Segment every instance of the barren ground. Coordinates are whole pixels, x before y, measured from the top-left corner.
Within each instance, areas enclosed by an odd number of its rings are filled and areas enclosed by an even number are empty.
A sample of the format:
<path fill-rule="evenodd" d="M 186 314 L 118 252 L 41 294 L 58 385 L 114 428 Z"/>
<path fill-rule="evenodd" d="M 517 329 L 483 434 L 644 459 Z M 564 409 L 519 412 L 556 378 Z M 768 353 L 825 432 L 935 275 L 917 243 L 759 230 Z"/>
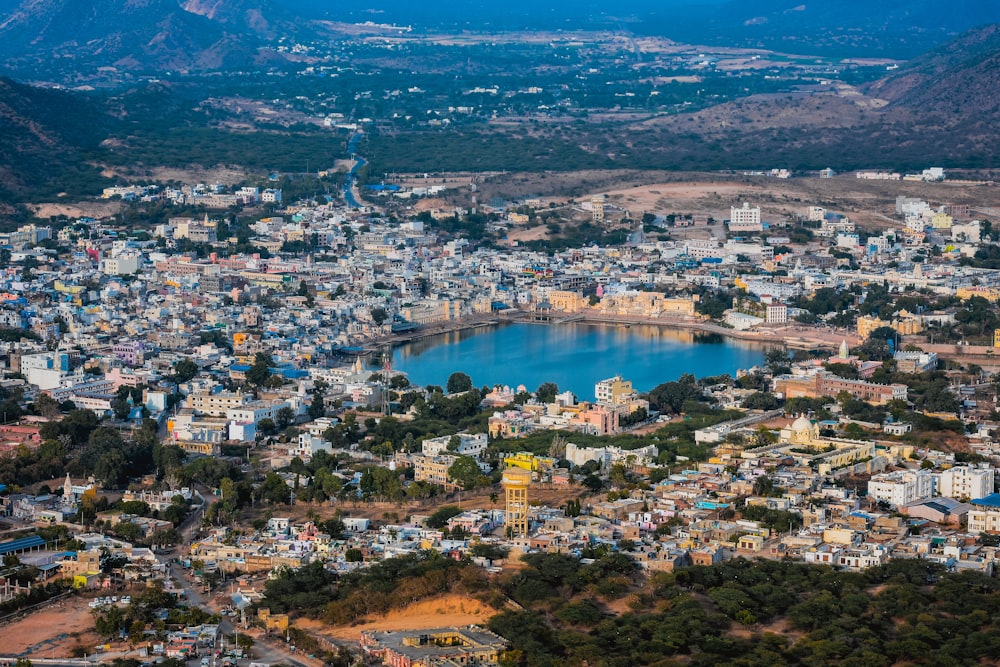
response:
<path fill-rule="evenodd" d="M 93 653 L 99 639 L 94 629 L 94 622 L 88 604 L 91 598 L 79 597 L 71 597 L 1 628 L 0 635 L 4 638 L 0 651 L 5 655 L 16 655 L 25 654 L 37 658 L 72 658 L 72 649 L 77 646 L 83 646 L 88 653 Z"/>
<path fill-rule="evenodd" d="M 356 624 L 349 626 L 333 627 L 319 621 L 303 619 L 294 621 L 296 626 L 322 636 L 328 637 L 340 642 L 359 642 L 362 630 L 396 631 L 428 629 L 476 624 L 483 624 L 498 612 L 476 599 L 456 594 L 449 594 L 440 597 L 415 603 L 401 610 L 394 610 L 385 615 L 366 617 Z"/>

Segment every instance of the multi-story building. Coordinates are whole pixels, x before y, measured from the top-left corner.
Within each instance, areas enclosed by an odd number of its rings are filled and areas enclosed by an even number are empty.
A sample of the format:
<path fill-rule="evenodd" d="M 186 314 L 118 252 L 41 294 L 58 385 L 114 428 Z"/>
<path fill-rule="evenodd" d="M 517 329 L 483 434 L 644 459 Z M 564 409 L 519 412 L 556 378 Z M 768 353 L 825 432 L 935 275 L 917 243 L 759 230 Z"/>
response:
<path fill-rule="evenodd" d="M 929 470 L 923 470 L 911 471 L 907 470 L 880 474 L 872 477 L 868 484 L 868 493 L 869 497 L 879 501 L 884 501 L 895 507 L 900 507 L 912 502 L 934 496 L 935 477 Z"/>
<path fill-rule="evenodd" d="M 984 498 L 994 493 L 994 470 L 987 465 L 983 467 L 967 466 L 958 466 L 942 471 L 939 476 L 938 487 L 938 495 L 958 499 L 975 499 Z"/>
<path fill-rule="evenodd" d="M 975 507 L 968 514 L 968 531 L 973 533 L 992 532 L 1000 532 L 1000 494 L 995 493 L 980 499 L 974 499 L 971 504 Z"/>
<path fill-rule="evenodd" d="M 784 324 L 788 322 L 788 309 L 786 304 L 779 302 L 773 302 L 768 305 L 766 311 L 766 324 Z"/>
<path fill-rule="evenodd" d="M 251 396 L 243 394 L 241 391 L 212 393 L 204 391 L 190 394 L 187 399 L 187 407 L 193 410 L 197 414 L 213 416 L 225 416 L 228 410 L 235 408 L 241 408 L 249 402 Z"/>
<path fill-rule="evenodd" d="M 446 453 L 451 453 L 464 456 L 471 456 L 478 459 L 488 446 L 488 438 L 486 433 L 478 434 L 460 433 L 454 436 L 444 436 L 423 440 L 421 450 L 425 457 L 434 457 Z M 453 450 L 448 449 L 453 437 L 458 438 L 457 447 Z"/>
<path fill-rule="evenodd" d="M 773 391 L 782 394 L 784 398 L 834 396 L 843 391 L 858 399 L 877 404 L 884 404 L 895 399 L 906 400 L 908 388 L 902 384 L 883 385 L 859 380 L 848 380 L 827 372 L 821 371 L 806 375 L 784 375 L 776 377 L 773 382 Z"/>
<path fill-rule="evenodd" d="M 615 376 L 595 383 L 595 398 L 598 403 L 615 404 L 619 404 L 625 402 L 635 394 L 631 380 L 625 380 L 620 376 Z"/>
<path fill-rule="evenodd" d="M 507 647 L 507 642 L 496 634 L 474 626 L 402 632 L 362 631 L 361 648 L 365 654 L 381 660 L 381 664 L 393 667 L 415 667 L 435 665 L 476 665 L 487 667 L 498 665 L 500 655 Z"/>
<path fill-rule="evenodd" d="M 417 455 L 413 457 L 414 481 L 424 481 L 444 486 L 449 483 L 449 478 L 448 471 L 451 466 L 459 457 L 457 456 L 446 454 L 435 456 L 429 456 Z"/>
<path fill-rule="evenodd" d="M 751 208 L 749 202 L 744 202 L 742 207 L 731 206 L 731 214 L 728 227 L 731 232 L 759 232 L 763 230 L 761 219 L 761 210 L 759 206 Z"/>

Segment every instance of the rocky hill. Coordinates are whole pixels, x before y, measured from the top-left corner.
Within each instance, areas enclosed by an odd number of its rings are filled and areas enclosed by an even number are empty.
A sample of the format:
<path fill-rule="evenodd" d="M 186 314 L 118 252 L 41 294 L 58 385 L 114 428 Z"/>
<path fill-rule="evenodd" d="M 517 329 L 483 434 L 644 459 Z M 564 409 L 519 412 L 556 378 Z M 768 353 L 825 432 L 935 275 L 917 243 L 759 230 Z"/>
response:
<path fill-rule="evenodd" d="M 245 66 L 260 57 L 259 47 L 284 26 L 294 24 L 293 19 L 267 2 L 204 0 L 185 0 L 182 5 L 176 0 L 96 0 L 85 2 L 68 0 L 3 0 L 0 9 L 7 7 L 0 25 L 0 57 L 8 71 L 34 79 L 45 77 L 70 82 L 76 78 L 83 79 L 96 68 L 113 67 L 122 70 L 166 71 L 214 69 Z"/>
<path fill-rule="evenodd" d="M 891 75 L 870 85 L 867 92 L 874 96 L 889 100 L 893 106 L 906 108 L 921 112 L 976 119 L 995 118 L 1000 112 L 1000 22 L 972 30 L 936 49 L 911 61 Z"/>

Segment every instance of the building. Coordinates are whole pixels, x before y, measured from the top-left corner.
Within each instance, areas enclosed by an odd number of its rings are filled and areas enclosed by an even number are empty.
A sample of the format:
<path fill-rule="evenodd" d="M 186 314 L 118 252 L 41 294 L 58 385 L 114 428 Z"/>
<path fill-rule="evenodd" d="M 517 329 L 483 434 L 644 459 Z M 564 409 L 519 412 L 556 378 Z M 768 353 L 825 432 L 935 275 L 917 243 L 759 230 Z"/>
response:
<path fill-rule="evenodd" d="M 941 472 L 938 481 L 938 494 L 945 497 L 957 499 L 971 499 L 984 498 L 992 494 L 995 488 L 994 470 L 987 465 L 983 467 L 967 466 L 956 466 Z"/>
<path fill-rule="evenodd" d="M 592 220 L 595 222 L 603 222 L 605 215 L 605 205 L 604 198 L 600 196 L 596 196 L 591 199 L 592 213 Z"/>
<path fill-rule="evenodd" d="M 457 456 L 446 454 L 435 456 L 426 456 L 420 455 L 414 456 L 412 460 L 414 472 L 414 481 L 423 481 L 444 486 L 449 484 L 449 476 L 448 471 L 458 458 Z"/>
<path fill-rule="evenodd" d="M 759 206 L 751 208 L 748 202 L 744 202 L 742 207 L 731 206 L 731 214 L 729 222 L 729 230 L 732 232 L 759 232 L 763 230 L 761 219 L 761 210 Z"/>
<path fill-rule="evenodd" d="M 766 324 L 786 324 L 788 321 L 788 308 L 786 304 L 779 302 L 773 302 L 767 305 L 766 314 Z"/>
<path fill-rule="evenodd" d="M 631 380 L 625 380 L 620 376 L 614 377 L 600 381 L 595 384 L 595 397 L 597 402 L 616 405 L 627 402 L 629 398 L 635 395 Z"/>
<path fill-rule="evenodd" d="M 393 667 L 407 667 L 456 666 L 461 665 L 487 667 L 498 665 L 501 653 L 509 646 L 505 640 L 492 632 L 475 626 L 467 626 L 460 628 L 448 628 L 395 632 L 363 631 L 360 643 L 364 655 L 381 660 L 381 664 Z"/>
<path fill-rule="evenodd" d="M 934 495 L 935 480 L 933 474 L 928 470 L 911 471 L 907 470 L 880 474 L 872 477 L 868 484 L 868 494 L 871 499 L 885 502 L 895 507 L 901 507 L 919 500 L 929 498 Z"/>
<path fill-rule="evenodd" d="M 776 377 L 773 382 L 773 390 L 785 398 L 807 397 L 812 398 L 824 396 L 837 396 L 841 391 L 845 391 L 854 397 L 864 401 L 881 405 L 895 399 L 906 400 L 908 389 L 906 385 L 900 384 L 883 385 L 859 380 L 844 379 L 825 371 L 819 371 L 811 374 L 801 375 L 784 375 Z"/>
<path fill-rule="evenodd" d="M 973 533 L 992 532 L 1000 532 L 1000 494 L 995 493 L 983 498 L 972 500 L 973 509 L 968 512 L 968 531 Z"/>
<path fill-rule="evenodd" d="M 423 440 L 421 450 L 425 457 L 433 457 L 447 453 L 473 457 L 478 459 L 488 446 L 488 434 L 476 434 L 460 433 L 453 436 L 444 436 Z M 448 450 L 452 438 L 459 438 L 455 450 Z"/>
<path fill-rule="evenodd" d="M 242 407 L 248 403 L 251 397 L 249 394 L 245 395 L 240 391 L 234 392 L 220 392 L 216 393 L 202 392 L 190 394 L 187 399 L 187 407 L 191 409 L 198 414 L 213 416 L 226 416 L 228 410 Z"/>

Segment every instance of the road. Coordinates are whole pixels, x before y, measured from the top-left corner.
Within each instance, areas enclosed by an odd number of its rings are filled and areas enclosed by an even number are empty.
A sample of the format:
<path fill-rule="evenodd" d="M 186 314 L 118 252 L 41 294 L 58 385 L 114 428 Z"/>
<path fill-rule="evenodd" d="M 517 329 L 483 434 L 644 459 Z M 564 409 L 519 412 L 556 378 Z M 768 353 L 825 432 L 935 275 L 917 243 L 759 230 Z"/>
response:
<path fill-rule="evenodd" d="M 261 634 L 255 629 L 250 634 L 255 638 L 255 644 L 251 652 L 254 661 L 259 662 L 288 664 L 292 667 L 315 667 L 321 663 L 296 653 L 279 640 L 261 641 Z M 173 558 L 169 556 L 158 557 L 165 566 L 170 576 L 183 591 L 188 605 L 200 608 L 211 614 L 219 614 L 220 606 L 213 603 L 209 596 L 204 594 L 200 584 L 194 580 L 190 572 L 186 570 Z M 199 485 L 194 489 L 202 501 L 178 528 L 183 540 L 183 545 L 190 546 L 195 540 L 206 507 L 220 500 L 207 488 Z M 223 617 L 219 626 L 220 634 L 228 638 L 235 634 L 237 629 L 230 617 Z"/>

